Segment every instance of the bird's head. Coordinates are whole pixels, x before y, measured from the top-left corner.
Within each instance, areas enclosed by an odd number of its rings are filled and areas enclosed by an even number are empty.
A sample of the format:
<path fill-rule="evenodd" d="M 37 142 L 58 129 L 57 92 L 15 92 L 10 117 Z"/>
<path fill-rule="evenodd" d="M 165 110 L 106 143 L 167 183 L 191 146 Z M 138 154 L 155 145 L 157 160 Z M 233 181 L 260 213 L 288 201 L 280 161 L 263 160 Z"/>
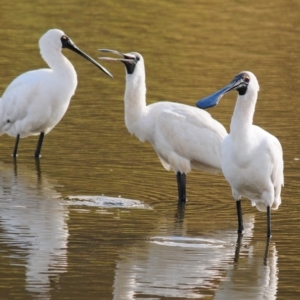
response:
<path fill-rule="evenodd" d="M 202 99 L 197 102 L 196 105 L 200 108 L 205 109 L 217 105 L 222 97 L 227 93 L 233 90 L 237 90 L 240 96 L 243 96 L 253 92 L 253 93 L 257 93 L 259 90 L 259 85 L 256 77 L 252 72 L 248 71 L 242 71 L 234 77 L 234 78 L 231 82 L 221 89 L 213 94 Z"/>
<path fill-rule="evenodd" d="M 62 31 L 58 29 L 50 29 L 40 38 L 39 43 L 39 44 L 43 58 L 48 62 L 50 57 L 52 56 L 50 52 L 57 52 L 62 50 L 62 48 L 67 48 L 71 50 L 80 55 L 92 63 L 96 66 L 107 75 L 113 78 L 112 74 L 103 67 L 97 62 L 88 55 L 78 48 L 70 38 Z"/>
<path fill-rule="evenodd" d="M 50 29 L 44 34 L 42 36 L 39 41 L 39 45 L 41 49 L 50 49 L 48 48 L 54 49 L 60 52 L 63 47 L 61 39 L 64 36 L 66 36 L 64 32 L 62 30 L 56 29 Z"/>
<path fill-rule="evenodd" d="M 136 52 L 124 53 L 119 52 L 119 51 L 108 49 L 99 49 L 99 51 L 107 53 L 108 52 L 110 53 L 114 53 L 120 56 L 121 56 L 121 58 L 103 57 L 99 57 L 99 59 L 110 61 L 119 61 L 125 64 L 127 74 L 129 75 L 134 74 L 136 69 L 144 67 L 144 61 L 142 55 Z"/>

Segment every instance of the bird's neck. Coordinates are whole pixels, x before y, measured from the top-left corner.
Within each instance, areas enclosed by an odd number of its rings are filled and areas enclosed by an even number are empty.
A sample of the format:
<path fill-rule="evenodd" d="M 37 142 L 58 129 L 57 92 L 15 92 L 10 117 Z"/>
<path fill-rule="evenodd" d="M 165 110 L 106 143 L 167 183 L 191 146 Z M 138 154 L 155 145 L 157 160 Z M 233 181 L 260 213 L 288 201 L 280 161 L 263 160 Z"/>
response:
<path fill-rule="evenodd" d="M 126 86 L 124 99 L 125 105 L 125 122 L 128 129 L 131 133 L 135 133 L 134 131 L 138 122 L 140 122 L 142 115 L 146 108 L 146 90 L 145 75 L 142 74 L 138 75 L 130 74 L 126 76 Z"/>
<path fill-rule="evenodd" d="M 60 52 L 58 52 L 48 51 L 44 49 L 41 53 L 41 55 L 51 69 L 58 74 L 60 74 L 73 77 L 77 77 L 76 72 L 73 66 L 69 60 Z"/>
<path fill-rule="evenodd" d="M 250 132 L 252 124 L 253 124 L 253 119 L 257 97 L 257 92 L 252 92 L 250 93 L 246 93 L 248 94 L 242 96 L 238 96 L 233 115 L 231 121 L 230 130 L 230 134 L 234 136 L 240 137 L 241 139 L 246 138 L 247 138 L 247 134 Z"/>

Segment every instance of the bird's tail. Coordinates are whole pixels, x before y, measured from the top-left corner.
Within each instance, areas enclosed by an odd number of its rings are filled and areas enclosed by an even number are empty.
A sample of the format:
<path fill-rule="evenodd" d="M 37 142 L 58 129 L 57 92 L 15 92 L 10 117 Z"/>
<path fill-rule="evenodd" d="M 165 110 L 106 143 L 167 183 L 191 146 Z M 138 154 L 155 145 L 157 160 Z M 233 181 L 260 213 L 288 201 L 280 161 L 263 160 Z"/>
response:
<path fill-rule="evenodd" d="M 267 207 L 265 203 L 256 201 L 252 201 L 252 206 L 256 206 L 256 208 L 260 211 L 265 212 L 267 211 Z M 271 209 L 276 210 L 277 210 L 281 203 L 281 196 L 279 195 L 277 195 L 271 206 Z"/>
<path fill-rule="evenodd" d="M 281 198 L 280 193 L 275 199 L 271 207 L 273 210 L 277 210 L 281 203 Z"/>
<path fill-rule="evenodd" d="M 267 210 L 266 204 L 262 202 L 260 202 L 252 201 L 252 206 L 256 206 L 257 209 L 262 212 L 266 212 Z"/>

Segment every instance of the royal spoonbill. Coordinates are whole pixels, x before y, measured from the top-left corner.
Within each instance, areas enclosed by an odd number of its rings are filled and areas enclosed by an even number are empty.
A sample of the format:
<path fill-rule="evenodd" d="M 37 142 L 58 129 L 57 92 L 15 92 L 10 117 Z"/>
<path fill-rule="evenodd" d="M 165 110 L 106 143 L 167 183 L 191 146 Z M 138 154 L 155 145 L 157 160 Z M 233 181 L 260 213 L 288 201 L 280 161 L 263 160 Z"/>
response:
<path fill-rule="evenodd" d="M 0 135 L 5 133 L 17 138 L 12 156 L 16 157 L 18 148 L 19 139 L 25 137 L 32 135 L 40 135 L 34 156 L 38 158 L 40 154 L 44 136 L 54 128 L 62 118 L 67 111 L 71 98 L 74 94 L 77 86 L 77 75 L 73 66 L 70 62 L 62 53 L 62 48 L 67 48 L 77 53 L 94 64 L 106 74 L 113 77 L 108 71 L 93 59 L 77 47 L 67 35 L 63 31 L 56 29 L 51 29 L 42 36 L 39 41 L 40 52 L 42 57 L 50 68 L 30 71 L 22 74 L 12 81 L 6 89 L 0 101 Z"/>
<path fill-rule="evenodd" d="M 104 49 L 99 49 L 103 52 L 111 52 L 122 56 L 122 58 L 100 57 L 105 60 L 120 61 L 125 64 L 126 70 L 126 86 L 124 99 L 125 105 L 125 123 L 129 132 L 137 136 L 141 142 L 147 141 L 151 143 L 155 150 L 163 166 L 168 170 L 173 170 L 177 176 L 178 196 L 178 201 L 186 201 L 186 174 L 193 169 L 203 170 L 212 173 L 217 173 L 221 172 L 221 145 L 223 140 L 227 134 L 226 129 L 218 122 L 211 117 L 209 113 L 187 105 L 165 101 L 155 103 L 150 105 L 146 105 L 146 89 L 144 59 L 141 54 L 134 52 L 124 54 L 114 50 Z"/>
<path fill-rule="evenodd" d="M 277 209 L 281 203 L 281 188 L 284 184 L 283 165 L 283 153 L 281 145 L 277 138 L 261 128 L 252 124 L 259 87 L 257 79 L 255 75 L 248 71 L 243 71 L 236 76 L 229 84 L 219 91 L 197 102 L 197 106 L 203 109 L 217 105 L 223 95 L 232 90 L 238 90 L 238 96 L 231 122 L 229 135 L 224 140 L 222 146 L 222 168 L 224 176 L 231 186 L 233 196 L 236 202 L 238 221 L 238 233 L 243 233 L 243 226 L 241 204 L 241 197 L 245 197 L 251 200 L 253 206 L 255 205 L 259 211 L 267 211 L 267 238 L 271 237 L 271 217 L 270 208 Z"/>

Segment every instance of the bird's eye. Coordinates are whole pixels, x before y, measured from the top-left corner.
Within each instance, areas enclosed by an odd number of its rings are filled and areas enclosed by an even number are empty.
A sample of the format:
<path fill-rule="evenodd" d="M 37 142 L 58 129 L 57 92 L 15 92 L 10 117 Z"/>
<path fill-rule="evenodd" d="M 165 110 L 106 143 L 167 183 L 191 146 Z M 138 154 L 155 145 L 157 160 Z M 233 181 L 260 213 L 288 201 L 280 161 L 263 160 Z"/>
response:
<path fill-rule="evenodd" d="M 250 80 L 250 78 L 247 74 L 244 79 L 244 81 L 248 83 Z"/>
<path fill-rule="evenodd" d="M 61 37 L 62 40 L 66 40 L 67 38 L 65 35 Z"/>
<path fill-rule="evenodd" d="M 140 59 L 140 57 L 138 56 L 136 56 L 136 61 L 139 61 Z"/>

